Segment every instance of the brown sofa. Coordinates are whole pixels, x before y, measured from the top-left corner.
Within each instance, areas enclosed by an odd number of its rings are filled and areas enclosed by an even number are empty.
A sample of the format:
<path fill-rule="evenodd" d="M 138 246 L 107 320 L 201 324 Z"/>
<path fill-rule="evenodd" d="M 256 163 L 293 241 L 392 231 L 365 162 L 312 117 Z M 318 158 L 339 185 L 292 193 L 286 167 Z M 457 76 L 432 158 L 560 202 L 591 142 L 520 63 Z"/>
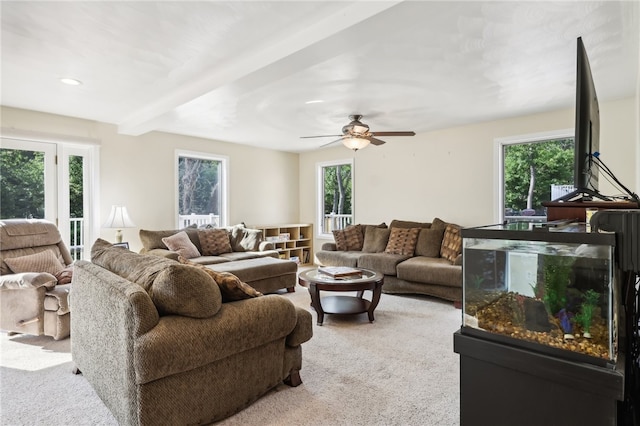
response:
<path fill-rule="evenodd" d="M 139 234 L 143 247 L 140 253 L 156 255 L 174 260 L 178 259 L 179 253 L 168 248 L 163 239 L 184 231 L 198 252 L 198 256 L 189 258 L 192 262 L 200 264 L 219 272 L 230 272 L 262 293 L 272 293 L 282 289 L 292 292 L 296 288 L 297 264 L 291 261 L 279 259 L 279 252 L 274 249 L 273 243 L 264 241 L 261 230 L 246 228 L 243 224 L 230 227 L 220 228 L 197 227 L 193 226 L 181 229 L 155 231 L 141 229 Z M 212 256 L 201 240 L 201 236 L 213 230 L 225 230 L 228 240 L 228 248 Z"/>
<path fill-rule="evenodd" d="M 92 250 L 92 262 L 76 261 L 72 290 L 74 309 L 71 325 L 73 338 L 72 355 L 76 367 L 92 386 L 119 423 L 124 425 L 209 424 L 236 413 L 282 382 L 295 386 L 301 383 L 299 372 L 302 366 L 301 344 L 312 337 L 311 313 L 296 307 L 283 295 L 270 295 L 254 297 L 223 303 L 219 286 L 208 273 L 199 268 L 156 256 L 137 254 L 98 240 Z"/>
<path fill-rule="evenodd" d="M 321 250 L 316 253 L 316 258 L 321 265 L 330 266 L 347 266 L 375 270 L 385 274 L 383 292 L 401 294 L 420 294 L 433 296 L 458 303 L 462 301 L 462 263 L 460 229 L 459 225 L 447 223 L 436 218 L 431 222 L 418 222 L 394 220 L 388 225 L 354 225 L 342 231 L 334 231 L 335 242 L 324 243 Z"/>

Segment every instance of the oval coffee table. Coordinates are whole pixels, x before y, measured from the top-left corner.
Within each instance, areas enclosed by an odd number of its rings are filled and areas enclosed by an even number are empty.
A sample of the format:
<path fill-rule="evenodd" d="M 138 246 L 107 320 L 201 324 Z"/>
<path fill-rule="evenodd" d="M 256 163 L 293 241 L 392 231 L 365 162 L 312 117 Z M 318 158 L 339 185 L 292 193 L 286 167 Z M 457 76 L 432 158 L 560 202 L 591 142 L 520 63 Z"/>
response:
<path fill-rule="evenodd" d="M 299 284 L 308 288 L 311 296 L 311 303 L 317 314 L 317 324 L 322 326 L 325 313 L 336 314 L 358 314 L 367 312 L 370 322 L 374 322 L 374 311 L 379 301 L 384 280 L 384 274 L 377 272 L 359 268 L 362 273 L 361 277 L 346 277 L 334 278 L 315 269 L 309 270 L 299 274 Z M 357 291 L 356 296 L 330 296 L 320 297 L 320 291 L 338 292 Z M 363 298 L 364 291 L 372 290 L 372 297 L 370 301 Z"/>

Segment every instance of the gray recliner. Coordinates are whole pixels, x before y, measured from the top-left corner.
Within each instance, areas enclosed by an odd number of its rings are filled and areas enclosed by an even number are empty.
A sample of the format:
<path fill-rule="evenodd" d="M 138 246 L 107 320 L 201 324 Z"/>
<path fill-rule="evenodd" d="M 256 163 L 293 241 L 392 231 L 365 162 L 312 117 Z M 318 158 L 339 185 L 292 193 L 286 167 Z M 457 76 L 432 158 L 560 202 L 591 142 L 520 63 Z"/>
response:
<path fill-rule="evenodd" d="M 60 233 L 55 224 L 48 221 L 36 219 L 11 219 L 0 221 L 0 329 L 12 333 L 52 336 L 56 340 L 66 338 L 70 333 L 70 313 L 69 298 L 72 258 L 68 249 L 62 241 Z"/>

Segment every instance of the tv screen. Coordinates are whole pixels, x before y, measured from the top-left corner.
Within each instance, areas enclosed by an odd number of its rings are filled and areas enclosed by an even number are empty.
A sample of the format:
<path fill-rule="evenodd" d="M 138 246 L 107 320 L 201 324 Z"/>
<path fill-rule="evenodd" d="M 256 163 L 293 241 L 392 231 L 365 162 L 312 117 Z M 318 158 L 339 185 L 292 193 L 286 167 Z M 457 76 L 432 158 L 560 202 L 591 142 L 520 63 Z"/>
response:
<path fill-rule="evenodd" d="M 598 169 L 593 159 L 593 154 L 598 155 L 599 147 L 599 133 L 600 129 L 599 118 L 599 104 L 592 76 L 588 57 L 581 36 L 577 40 L 576 102 L 575 107 L 575 134 L 574 173 L 574 191 L 558 199 L 564 201 L 571 201 L 590 200 L 594 197 L 606 200 L 610 199 L 599 194 L 598 189 Z"/>

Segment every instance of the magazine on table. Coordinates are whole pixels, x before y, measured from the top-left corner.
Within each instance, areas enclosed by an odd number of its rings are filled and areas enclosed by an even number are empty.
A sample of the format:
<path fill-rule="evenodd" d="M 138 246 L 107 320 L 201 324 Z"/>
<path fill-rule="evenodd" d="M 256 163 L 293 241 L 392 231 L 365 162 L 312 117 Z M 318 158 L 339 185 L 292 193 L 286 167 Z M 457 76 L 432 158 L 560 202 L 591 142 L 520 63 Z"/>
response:
<path fill-rule="evenodd" d="M 362 272 L 360 269 L 349 267 L 330 267 L 319 267 L 318 271 L 322 273 L 330 276 L 333 278 L 357 278 L 362 277 Z"/>

